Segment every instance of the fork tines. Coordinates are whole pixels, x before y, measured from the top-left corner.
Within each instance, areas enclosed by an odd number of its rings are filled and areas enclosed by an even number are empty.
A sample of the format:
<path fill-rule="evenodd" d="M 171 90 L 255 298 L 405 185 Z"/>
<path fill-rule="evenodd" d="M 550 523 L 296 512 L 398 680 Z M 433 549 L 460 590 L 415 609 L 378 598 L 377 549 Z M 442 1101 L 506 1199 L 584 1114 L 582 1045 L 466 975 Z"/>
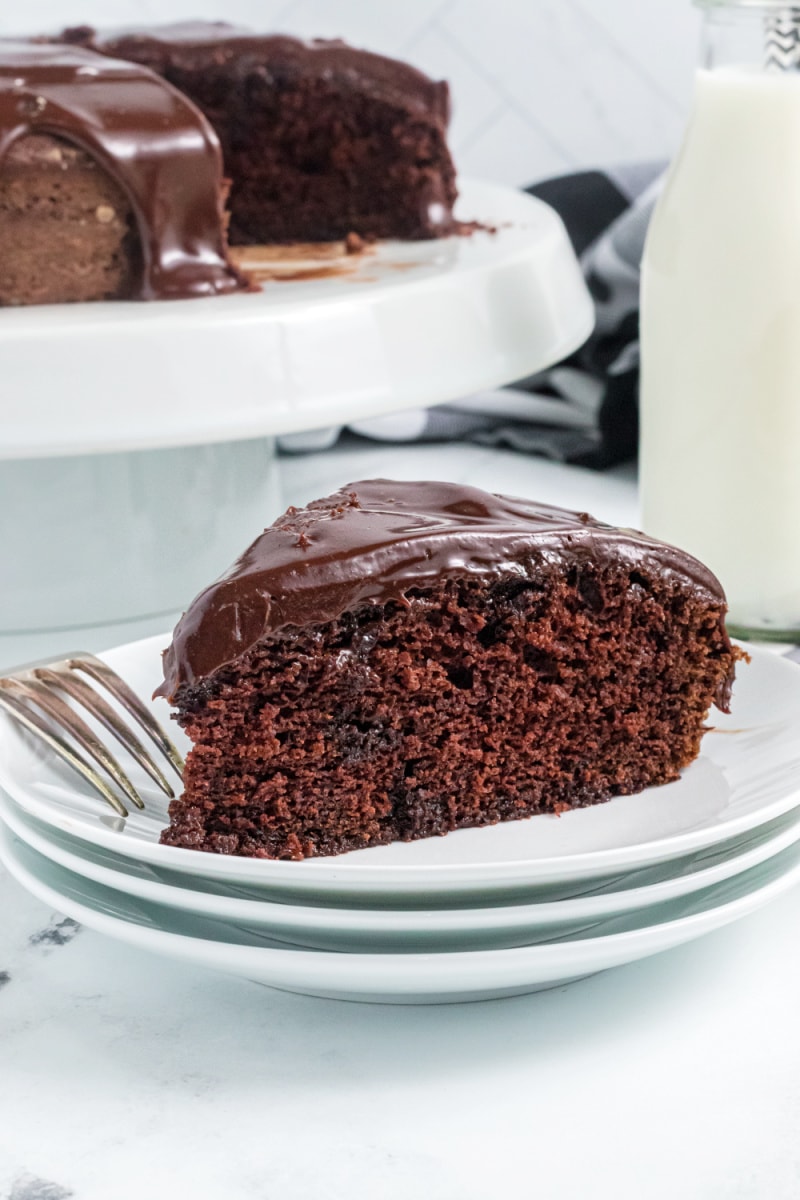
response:
<path fill-rule="evenodd" d="M 125 681 L 96 656 L 81 651 L 57 661 L 25 666 L 0 679 L 0 707 L 27 729 L 42 740 L 59 756 L 83 776 L 87 781 L 120 816 L 128 817 L 128 809 L 106 780 L 75 747 L 79 747 L 98 764 L 126 798 L 138 808 L 145 808 L 142 799 L 120 764 L 77 711 L 75 705 L 81 707 L 108 730 L 170 799 L 174 797 L 173 788 L 139 737 L 85 676 L 107 691 L 148 736 L 181 779 L 184 762 L 174 745 L 146 707 Z"/>

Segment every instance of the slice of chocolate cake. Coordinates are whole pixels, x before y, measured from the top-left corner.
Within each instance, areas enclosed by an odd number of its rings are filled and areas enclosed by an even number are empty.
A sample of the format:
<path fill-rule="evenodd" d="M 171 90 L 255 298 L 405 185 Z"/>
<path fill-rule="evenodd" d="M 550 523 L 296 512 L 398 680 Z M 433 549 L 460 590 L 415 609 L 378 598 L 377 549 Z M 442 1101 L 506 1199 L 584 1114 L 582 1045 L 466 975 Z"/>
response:
<path fill-rule="evenodd" d="M 455 169 L 445 141 L 450 110 L 448 84 L 433 81 L 410 65 L 330 40 L 303 41 L 289 36 L 263 36 L 223 23 L 193 22 L 115 34 L 80 26 L 61 35 L 112 56 L 141 63 L 160 74 L 193 101 L 209 119 L 221 141 L 226 173 L 232 181 L 230 235 L 232 244 L 332 241 L 354 233 L 364 237 L 422 239 L 446 235 L 453 230 L 452 208 L 456 197 Z"/>
<path fill-rule="evenodd" d="M 219 294 L 247 286 L 227 257 L 223 211 L 224 189 L 220 148 L 212 128 L 198 110 L 161 78 L 137 64 L 112 60 L 79 47 L 0 41 L 0 306 L 123 298 L 178 298 Z"/>
<path fill-rule="evenodd" d="M 376 481 L 356 483 L 301 510 L 291 509 L 260 536 L 224 577 L 201 593 L 181 620 L 164 658 L 165 680 L 158 691 L 177 707 L 177 718 L 194 744 L 188 758 L 183 796 L 173 802 L 163 843 L 230 854 L 299 859 L 583 806 L 673 779 L 696 756 L 711 703 L 727 711 L 736 658 L 724 626 L 725 600 L 717 580 L 695 559 L 631 530 L 611 528 L 586 516 L 446 483 Z"/>

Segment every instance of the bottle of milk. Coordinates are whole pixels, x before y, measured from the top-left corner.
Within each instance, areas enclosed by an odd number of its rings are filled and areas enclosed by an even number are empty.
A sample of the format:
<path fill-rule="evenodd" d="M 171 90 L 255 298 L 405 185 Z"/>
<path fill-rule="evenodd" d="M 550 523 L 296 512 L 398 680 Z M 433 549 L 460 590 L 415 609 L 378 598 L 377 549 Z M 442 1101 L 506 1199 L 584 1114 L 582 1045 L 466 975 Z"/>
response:
<path fill-rule="evenodd" d="M 696 78 L 693 112 L 682 148 L 672 166 L 650 226 L 643 261 L 641 332 L 642 365 L 640 469 L 643 529 L 688 550 L 712 567 L 727 591 L 732 631 L 746 637 L 800 642 L 800 9 L 762 0 L 700 0 L 705 12 L 703 59 Z"/>

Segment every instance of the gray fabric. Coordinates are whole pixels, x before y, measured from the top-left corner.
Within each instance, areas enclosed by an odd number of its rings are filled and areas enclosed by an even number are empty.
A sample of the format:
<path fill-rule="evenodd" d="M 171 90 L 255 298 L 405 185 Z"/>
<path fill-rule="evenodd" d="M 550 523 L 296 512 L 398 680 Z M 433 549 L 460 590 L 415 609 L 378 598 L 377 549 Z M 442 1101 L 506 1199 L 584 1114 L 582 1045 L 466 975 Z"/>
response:
<path fill-rule="evenodd" d="M 635 445 L 635 428 L 614 447 L 607 432 L 618 419 L 603 421 L 609 404 L 626 406 L 622 419 L 635 424 L 635 393 L 638 386 L 638 337 L 639 267 L 649 218 L 661 183 L 663 164 L 632 164 L 606 174 L 631 204 L 582 254 L 581 265 L 596 307 L 596 328 L 586 344 L 568 361 L 513 386 L 511 412 L 505 390 L 484 392 L 455 403 L 353 423 L 347 427 L 353 433 L 382 442 L 467 440 L 490 446 L 504 446 L 557 460 L 605 466 L 628 456 Z M 293 453 L 327 449 L 342 430 L 333 428 L 278 438 L 280 449 Z M 576 179 L 575 186 L 588 187 L 584 176 Z M 579 230 L 569 230 L 572 236 L 580 243 Z"/>

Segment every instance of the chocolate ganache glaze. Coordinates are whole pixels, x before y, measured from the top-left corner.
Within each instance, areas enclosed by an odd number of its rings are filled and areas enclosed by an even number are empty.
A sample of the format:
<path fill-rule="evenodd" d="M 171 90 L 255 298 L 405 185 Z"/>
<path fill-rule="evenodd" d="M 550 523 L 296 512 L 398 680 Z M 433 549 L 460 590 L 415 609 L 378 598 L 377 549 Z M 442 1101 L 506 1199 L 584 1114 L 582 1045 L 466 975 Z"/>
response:
<path fill-rule="evenodd" d="M 373 480 L 349 484 L 330 497 L 288 511 L 262 533 L 223 577 L 200 593 L 176 627 L 172 643 L 163 656 L 164 680 L 156 694 L 172 698 L 182 685 L 194 686 L 228 663 L 233 663 L 265 636 L 334 620 L 349 608 L 403 600 L 409 589 L 426 587 L 441 578 L 470 576 L 532 578 L 543 568 L 573 564 L 624 565 L 694 590 L 724 614 L 725 598 L 719 582 L 707 568 L 686 553 L 632 530 L 615 528 L 578 513 L 450 483 Z M 723 687 L 717 702 L 725 708 L 728 695 Z"/>
<path fill-rule="evenodd" d="M 16 139 L 33 134 L 54 134 L 87 151 L 127 194 L 135 215 L 141 248 L 142 272 L 135 294 L 140 299 L 186 298 L 235 291 L 249 286 L 227 259 L 223 230 L 223 182 L 221 153 L 216 135 L 202 114 L 168 83 L 140 65 L 114 60 L 77 46 L 5 41 L 0 42 L 0 160 Z"/>
<path fill-rule="evenodd" d="M 223 22 L 188 21 L 149 28 L 134 28 L 112 31 L 98 31 L 86 25 L 67 29 L 61 35 L 64 40 L 88 46 L 103 53 L 140 62 L 169 78 L 170 69 L 197 71 L 233 61 L 244 75 L 256 64 L 265 65 L 271 73 L 278 74 L 283 70 L 303 70 L 335 80 L 342 86 L 356 86 L 405 109 L 414 108 L 434 113 L 446 126 L 450 113 L 449 90 L 447 83 L 434 81 L 410 65 L 378 54 L 354 48 L 337 39 L 319 39 L 305 40 L 285 35 L 259 35 L 246 28 Z"/>

